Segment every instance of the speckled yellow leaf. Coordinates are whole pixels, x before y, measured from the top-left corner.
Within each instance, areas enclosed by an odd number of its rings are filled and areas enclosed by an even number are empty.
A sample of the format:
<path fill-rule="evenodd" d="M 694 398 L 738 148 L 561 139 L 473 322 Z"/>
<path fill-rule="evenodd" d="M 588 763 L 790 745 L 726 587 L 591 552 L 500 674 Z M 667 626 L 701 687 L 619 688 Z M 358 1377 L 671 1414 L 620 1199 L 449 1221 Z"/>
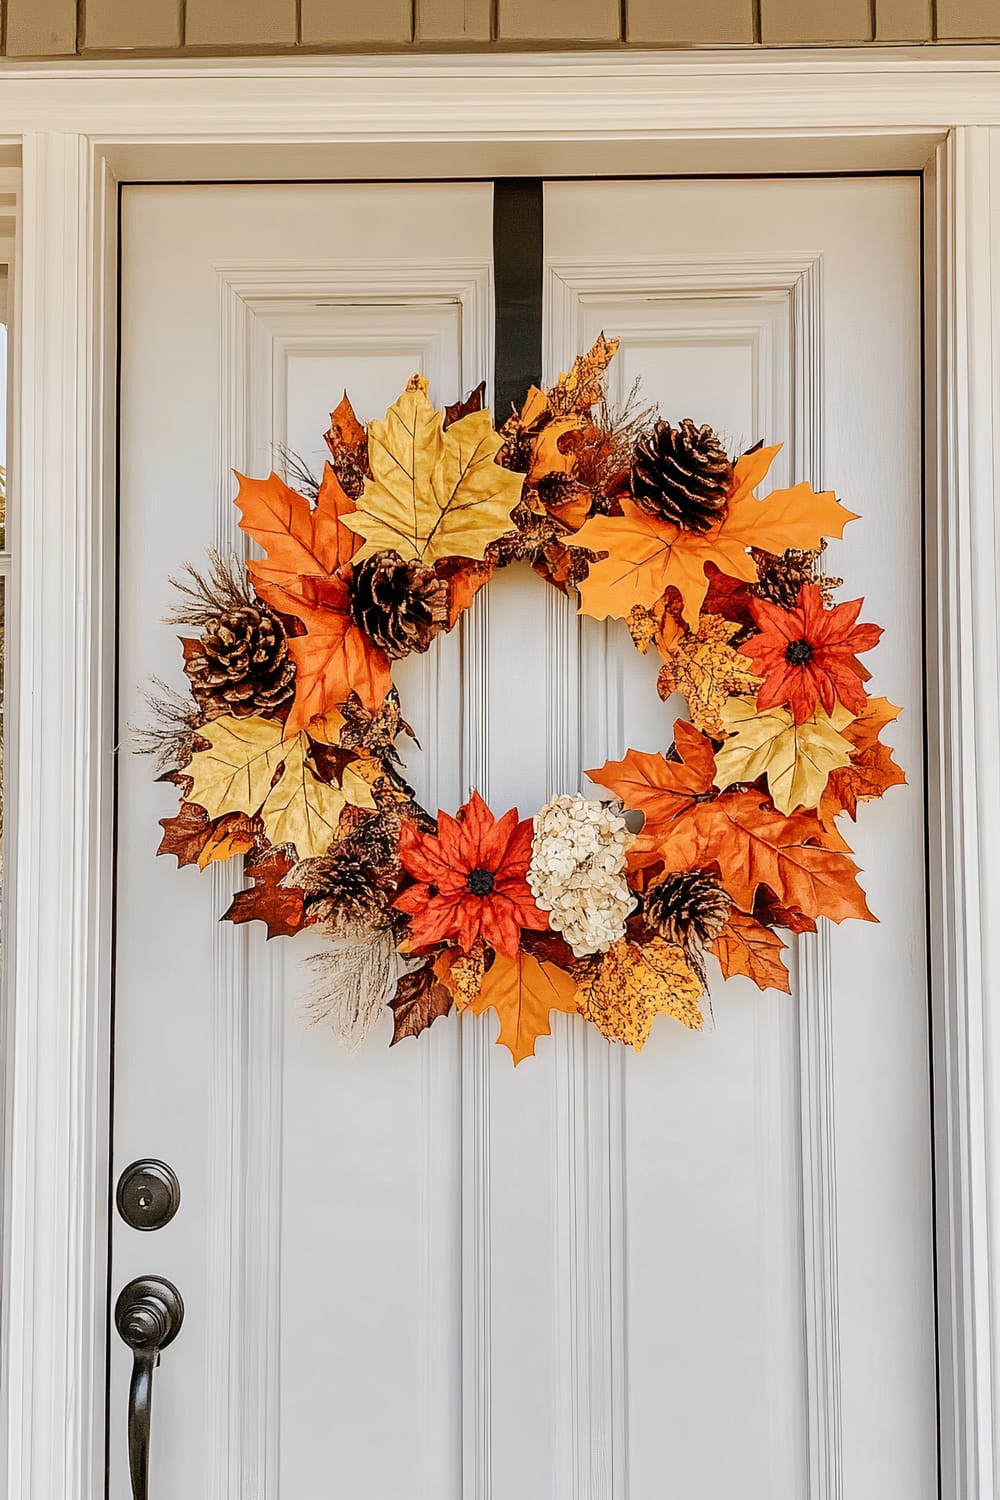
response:
<path fill-rule="evenodd" d="M 344 517 L 344 524 L 366 539 L 354 562 L 384 550 L 393 550 L 406 560 L 430 564 L 453 555 L 481 560 L 489 544 L 511 528 L 511 513 L 520 499 L 524 476 L 501 467 L 494 461 L 503 441 L 494 430 L 489 411 L 475 411 L 443 428 L 443 416 L 428 400 L 424 380 L 414 378 L 383 419 L 368 424 L 369 460 L 372 477 L 367 479 L 355 511 Z"/>
<path fill-rule="evenodd" d="M 832 770 L 849 765 L 853 746 L 839 731 L 852 722 L 854 716 L 838 704 L 831 718 L 821 707 L 804 723 L 796 724 L 791 713 L 782 706 L 759 713 L 752 699 L 731 698 L 721 711 L 728 738 L 716 754 L 715 784 L 722 789 L 740 782 L 751 782 L 765 774 L 775 808 L 787 815 L 797 808 L 817 807 Z"/>
<path fill-rule="evenodd" d="M 210 749 L 194 753 L 189 769 L 193 784 L 189 798 L 214 818 L 232 812 L 261 815 L 267 839 L 274 845 L 293 843 L 301 860 L 324 853 L 337 833 L 340 814 L 347 803 L 374 809 L 371 784 L 361 775 L 344 776 L 343 788 L 319 781 L 305 763 L 310 741 L 303 732 L 285 741 L 280 721 L 224 716 L 205 724 L 198 734 L 209 742 Z"/>
<path fill-rule="evenodd" d="M 485 949 L 481 941 L 477 941 L 467 954 L 457 949 L 447 949 L 435 959 L 434 967 L 436 975 L 451 993 L 459 1010 L 467 1009 L 479 995 L 485 971 Z"/>
<path fill-rule="evenodd" d="M 608 1039 L 625 1043 L 640 1052 L 648 1039 L 653 1022 L 658 1014 L 669 1015 L 690 1029 L 701 1029 L 702 1019 L 699 1004 L 704 986 L 688 962 L 682 948 L 657 938 L 640 947 L 624 938 L 606 953 L 597 972 L 582 984 L 576 994 L 580 1010 Z"/>
<path fill-rule="evenodd" d="M 557 417 L 588 410 L 601 399 L 604 393 L 604 372 L 618 351 L 619 339 L 606 339 L 603 331 L 586 354 L 577 356 L 570 372 L 561 374 L 555 385 L 548 393 L 549 410 Z"/>
<path fill-rule="evenodd" d="M 687 703 L 691 722 L 703 732 L 717 738 L 728 732 L 723 722 L 722 711 L 728 699 L 735 694 L 756 691 L 762 680 L 753 673 L 746 656 L 734 650 L 729 643 L 742 626 L 717 615 L 705 614 L 700 617 L 697 630 L 684 632 L 669 650 L 664 651 L 665 663 L 658 676 L 657 687 L 661 698 L 666 699 L 673 692 L 681 693 Z"/>

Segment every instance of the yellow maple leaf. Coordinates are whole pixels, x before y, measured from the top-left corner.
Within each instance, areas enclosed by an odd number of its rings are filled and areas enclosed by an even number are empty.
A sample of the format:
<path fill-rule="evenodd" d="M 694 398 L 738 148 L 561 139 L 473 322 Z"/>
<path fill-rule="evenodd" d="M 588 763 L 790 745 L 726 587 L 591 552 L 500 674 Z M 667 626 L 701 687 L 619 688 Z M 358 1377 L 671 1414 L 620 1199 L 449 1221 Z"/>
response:
<path fill-rule="evenodd" d="M 199 736 L 208 741 L 211 748 L 194 753 L 188 771 L 193 780 L 189 799 L 215 818 L 231 812 L 260 815 L 267 838 L 274 845 L 293 843 L 301 860 L 323 854 L 336 835 L 341 813 L 346 804 L 375 809 L 370 781 L 350 763 L 345 770 L 340 787 L 321 782 L 305 763 L 310 741 L 304 732 L 284 740 L 281 722 L 254 717 L 243 719 L 223 715 L 200 728 Z"/>
<path fill-rule="evenodd" d="M 395 550 L 404 560 L 429 564 L 454 555 L 482 560 L 487 546 L 511 527 L 511 513 L 520 500 L 524 476 L 504 468 L 493 460 L 504 442 L 494 429 L 489 411 L 472 412 L 443 428 L 443 414 L 433 407 L 426 394 L 426 382 L 415 376 L 382 421 L 374 420 L 368 424 L 369 460 L 372 477 L 367 479 L 356 510 L 343 517 L 344 524 L 366 539 L 353 561 L 357 562 L 383 550 Z"/>
<path fill-rule="evenodd" d="M 580 587 L 580 612 L 598 618 L 626 618 L 636 605 L 652 609 L 671 586 L 680 591 L 684 623 L 694 631 L 709 586 L 705 567 L 711 562 L 729 577 L 754 583 L 758 570 L 748 550 L 752 547 L 779 554 L 789 547 L 816 551 L 823 537 L 840 537 L 847 522 L 857 517 L 840 504 L 832 492 L 815 492 L 805 482 L 758 499 L 753 495 L 780 449 L 780 445 L 744 455 L 735 465 L 734 484 L 722 521 L 704 532 L 685 530 L 654 517 L 626 498 L 621 501 L 622 516 L 592 516 L 571 539 L 571 545 L 609 554 L 605 559 L 592 564 Z"/>
<path fill-rule="evenodd" d="M 602 399 L 604 392 L 604 372 L 618 351 L 619 339 L 607 339 L 602 331 L 586 354 L 577 356 L 570 371 L 562 373 L 556 383 L 547 393 L 548 406 L 554 416 L 560 417 L 585 411 Z"/>
<path fill-rule="evenodd" d="M 491 966 L 483 975 L 478 993 L 473 998 L 459 1003 L 461 1008 L 481 1015 L 486 1008 L 496 1009 L 500 1023 L 497 1042 L 510 1050 L 515 1065 L 526 1057 L 533 1055 L 537 1037 L 550 1034 L 550 1014 L 553 1010 L 566 1013 L 577 1013 L 576 983 L 572 976 L 553 963 L 537 960 L 529 954 L 520 951 L 513 960 L 498 952 Z"/>
<path fill-rule="evenodd" d="M 831 717 L 820 706 L 809 720 L 797 724 L 789 710 L 781 706 L 760 713 L 751 699 L 733 697 L 722 707 L 722 718 L 728 738 L 716 754 L 715 784 L 722 789 L 738 782 L 751 782 L 765 774 L 775 807 L 787 816 L 797 808 L 813 808 L 819 805 L 831 771 L 850 764 L 853 744 L 840 733 L 855 717 L 838 703 Z"/>
<path fill-rule="evenodd" d="M 756 690 L 762 680 L 749 669 L 747 657 L 733 649 L 729 643 L 741 628 L 740 624 L 715 615 L 708 614 L 700 617 L 696 631 L 687 631 L 664 653 L 665 663 L 658 676 L 657 687 L 660 697 L 665 700 L 673 691 L 682 694 L 687 702 L 691 722 L 704 733 L 719 738 L 728 732 L 722 717 L 722 709 L 731 695 Z"/>
<path fill-rule="evenodd" d="M 640 947 L 623 937 L 605 954 L 600 966 L 578 989 L 577 998 L 581 1012 L 609 1039 L 631 1045 L 639 1053 L 647 1041 L 657 1014 L 669 1015 L 690 1029 L 702 1029 L 702 1019 L 699 1003 L 704 987 L 681 948 L 656 937 Z"/>

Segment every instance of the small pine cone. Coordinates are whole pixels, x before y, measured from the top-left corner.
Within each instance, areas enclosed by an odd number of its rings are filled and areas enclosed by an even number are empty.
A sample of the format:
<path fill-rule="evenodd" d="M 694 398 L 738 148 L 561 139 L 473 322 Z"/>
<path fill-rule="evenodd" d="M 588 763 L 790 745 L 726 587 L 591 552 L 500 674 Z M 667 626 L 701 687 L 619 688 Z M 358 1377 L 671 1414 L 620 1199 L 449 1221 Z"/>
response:
<path fill-rule="evenodd" d="M 339 925 L 388 926 L 392 921 L 391 903 L 396 891 L 400 869 L 394 841 L 390 840 L 381 818 L 368 819 L 341 843 L 333 845 L 326 854 L 300 863 L 286 877 L 287 882 L 303 890 L 306 913 L 314 920 Z M 380 825 L 371 835 L 368 831 L 368 824 Z"/>
<path fill-rule="evenodd" d="M 812 582 L 819 587 L 827 604 L 831 602 L 832 590 L 840 586 L 843 580 L 818 573 L 816 565 L 826 545 L 825 540 L 819 551 L 788 549 L 781 555 L 775 555 L 757 548 L 750 549 L 758 570 L 758 580 L 750 588 L 754 594 L 785 610 L 795 608 L 802 585 Z"/>
<path fill-rule="evenodd" d="M 210 719 L 229 714 L 239 717 L 257 715 L 272 716 L 293 698 L 295 669 L 289 654 L 285 632 L 278 618 L 260 603 L 229 609 L 206 621 L 197 651 L 190 654 L 183 665 L 195 698 L 204 715 Z"/>
<path fill-rule="evenodd" d="M 425 652 L 448 620 L 448 583 L 431 569 L 414 562 L 406 562 L 394 551 L 385 551 L 354 565 L 351 587 L 351 613 L 355 623 L 390 659 L 400 659 L 413 652 Z"/>
<path fill-rule="evenodd" d="M 733 478 L 733 467 L 711 426 L 698 427 L 689 419 L 684 419 L 677 429 L 665 421 L 657 421 L 652 433 L 637 442 L 632 457 L 631 486 L 633 497 L 642 508 L 658 518 L 688 530 L 704 532 L 723 517 Z"/>
<path fill-rule="evenodd" d="M 732 905 L 731 898 L 713 874 L 696 869 L 690 871 L 668 874 L 646 891 L 643 903 L 643 916 L 648 927 L 667 941 L 683 947 L 688 952 L 698 952 L 717 938 L 728 920 Z"/>

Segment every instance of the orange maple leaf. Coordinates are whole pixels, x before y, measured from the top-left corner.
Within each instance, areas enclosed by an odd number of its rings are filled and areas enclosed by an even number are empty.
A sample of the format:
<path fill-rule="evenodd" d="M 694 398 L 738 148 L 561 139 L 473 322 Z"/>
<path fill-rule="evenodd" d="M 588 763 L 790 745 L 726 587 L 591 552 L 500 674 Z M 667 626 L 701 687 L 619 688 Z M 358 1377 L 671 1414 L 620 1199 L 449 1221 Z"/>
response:
<path fill-rule="evenodd" d="M 372 714 L 378 712 L 392 685 L 390 662 L 352 622 L 348 586 L 340 576 L 324 578 L 297 577 L 282 585 L 257 582 L 257 592 L 275 611 L 298 618 L 307 627 L 304 635 L 289 637 L 287 645 L 296 667 L 296 696 L 286 722 L 286 736 L 291 737 L 317 719 L 344 705 L 353 691 Z"/>
<path fill-rule="evenodd" d="M 835 817 L 844 811 L 855 820 L 858 802 L 879 799 L 889 787 L 906 783 L 906 775 L 893 758 L 892 748 L 884 744 L 879 737 L 883 728 L 897 718 L 901 710 L 884 697 L 869 699 L 863 712 L 842 730 L 843 737 L 855 747 L 850 766 L 835 769 L 829 777 L 819 809 L 819 817 L 824 826 L 832 828 Z"/>
<path fill-rule="evenodd" d="M 247 566 L 254 581 L 280 581 L 297 576 L 328 576 L 351 559 L 361 540 L 343 524 L 340 517 L 354 510 L 354 504 L 344 492 L 331 466 L 327 463 L 315 507 L 273 473 L 265 480 L 253 480 L 237 473 L 240 488 L 235 503 L 243 515 L 239 525 L 268 553 L 265 561 L 251 560 Z"/>
<path fill-rule="evenodd" d="M 709 947 L 718 960 L 724 977 L 743 975 L 750 978 L 761 990 L 771 988 L 790 994 L 790 978 L 780 952 L 787 946 L 777 933 L 758 922 L 752 917 L 734 908 L 723 930 Z"/>
<path fill-rule="evenodd" d="M 676 747 L 682 759 L 677 762 L 643 752 L 628 751 L 624 759 L 587 772 L 592 780 L 614 792 L 628 807 L 644 812 L 647 822 L 629 852 L 630 868 L 656 865 L 669 872 L 716 865 L 722 881 L 738 907 L 750 912 L 759 886 L 767 887 L 782 905 L 811 917 L 824 916 L 838 922 L 850 917 L 874 920 L 857 880 L 858 868 L 843 850 L 842 841 L 831 838 L 813 813 L 798 811 L 787 817 L 776 810 L 767 794 L 752 790 L 731 790 L 713 796 L 714 756 L 710 740 L 681 720 L 675 726 Z"/>
<path fill-rule="evenodd" d="M 241 527 L 268 551 L 266 560 L 252 560 L 246 565 L 261 599 L 280 614 L 295 616 L 306 628 L 306 634 L 289 638 L 288 647 L 296 666 L 296 692 L 285 730 L 290 737 L 307 727 L 313 719 L 341 706 L 353 691 L 371 712 L 377 712 L 391 686 L 391 665 L 386 657 L 352 621 L 347 580 L 349 563 L 361 540 L 342 521 L 355 507 L 327 463 L 315 507 L 273 473 L 265 482 L 240 477 L 240 489 L 236 502 L 242 513 Z"/>
<path fill-rule="evenodd" d="M 672 586 L 681 594 L 683 620 L 694 631 L 708 588 L 706 565 L 713 564 L 725 575 L 750 583 L 757 580 L 757 567 L 749 552 L 750 546 L 779 554 L 789 547 L 814 551 L 824 537 L 840 537 L 847 522 L 857 517 L 840 504 L 832 492 L 816 492 L 806 483 L 775 491 L 761 501 L 753 495 L 780 449 L 780 445 L 745 454 L 735 465 L 734 484 L 723 519 L 706 532 L 687 531 L 652 516 L 628 499 L 621 500 L 622 516 L 593 516 L 574 536 L 571 544 L 611 555 L 593 564 L 580 586 L 581 612 L 596 618 L 625 618 L 636 605 L 652 609 Z"/>
<path fill-rule="evenodd" d="M 579 1013 L 576 981 L 564 970 L 549 962 L 538 960 L 521 951 L 513 960 L 498 952 L 490 969 L 485 973 L 478 996 L 464 1007 L 479 1015 L 487 1008 L 496 1009 L 500 1022 L 497 1042 L 510 1050 L 515 1065 L 526 1057 L 534 1055 L 536 1038 L 550 1034 L 550 1012 Z"/>

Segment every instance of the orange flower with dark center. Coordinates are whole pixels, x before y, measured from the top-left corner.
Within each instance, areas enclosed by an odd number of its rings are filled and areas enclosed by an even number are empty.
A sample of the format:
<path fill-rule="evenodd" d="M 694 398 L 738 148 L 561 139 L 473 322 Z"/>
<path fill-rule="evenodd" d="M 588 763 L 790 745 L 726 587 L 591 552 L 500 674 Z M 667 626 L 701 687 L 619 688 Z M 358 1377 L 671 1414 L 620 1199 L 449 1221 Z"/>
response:
<path fill-rule="evenodd" d="M 882 627 L 856 621 L 864 600 L 860 599 L 826 609 L 820 588 L 810 583 L 801 588 L 795 607 L 787 611 L 764 600 L 753 600 L 749 607 L 760 632 L 738 648 L 752 659 L 755 671 L 764 680 L 757 697 L 758 710 L 788 705 L 797 724 L 812 718 L 819 704 L 830 714 L 838 701 L 855 715 L 863 711 L 868 698 L 862 685 L 871 676 L 855 654 L 875 647 L 882 634 Z"/>
<path fill-rule="evenodd" d="M 409 948 L 421 949 L 443 942 L 455 942 L 467 953 L 480 938 L 512 960 L 519 950 L 521 929 L 547 929 L 549 917 L 537 907 L 525 878 L 531 858 L 532 820 L 520 821 L 514 808 L 497 821 L 476 790 L 455 818 L 439 811 L 437 836 L 421 832 L 413 821 L 402 825 L 398 852 L 403 866 L 417 881 L 399 896 L 394 905 L 411 916 Z"/>

